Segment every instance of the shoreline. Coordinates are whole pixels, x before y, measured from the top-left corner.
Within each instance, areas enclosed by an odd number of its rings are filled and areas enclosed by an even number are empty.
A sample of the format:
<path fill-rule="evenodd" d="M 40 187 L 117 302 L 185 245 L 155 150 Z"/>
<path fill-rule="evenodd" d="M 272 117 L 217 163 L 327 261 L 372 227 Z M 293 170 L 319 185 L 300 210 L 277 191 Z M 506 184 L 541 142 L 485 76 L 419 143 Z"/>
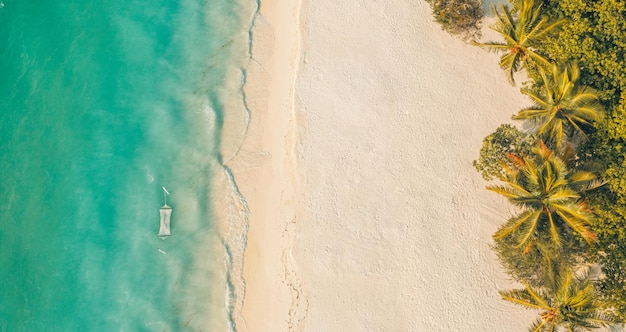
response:
<path fill-rule="evenodd" d="M 298 187 L 296 149 L 298 141 L 295 94 L 295 82 L 299 64 L 300 40 L 300 0 L 290 0 L 288 4 L 273 0 L 261 0 L 251 30 L 251 55 L 246 70 L 246 82 L 243 88 L 250 118 L 247 133 L 237 155 L 228 164 L 237 182 L 237 187 L 247 202 L 250 213 L 248 221 L 247 246 L 244 253 L 243 276 L 245 283 L 245 297 L 240 308 L 235 308 L 234 324 L 237 331 L 269 331 L 292 330 L 295 323 L 291 315 L 299 299 L 294 299 L 294 294 L 299 292 L 297 277 L 289 267 L 293 262 L 290 252 L 294 239 L 293 225 L 296 219 L 298 203 L 295 198 Z"/>

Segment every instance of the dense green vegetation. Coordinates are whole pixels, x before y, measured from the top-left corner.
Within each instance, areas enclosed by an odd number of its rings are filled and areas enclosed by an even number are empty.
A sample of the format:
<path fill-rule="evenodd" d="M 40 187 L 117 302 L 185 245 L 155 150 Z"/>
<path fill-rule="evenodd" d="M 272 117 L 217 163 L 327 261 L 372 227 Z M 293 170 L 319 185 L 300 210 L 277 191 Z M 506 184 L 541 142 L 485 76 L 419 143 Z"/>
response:
<path fill-rule="evenodd" d="M 481 23 L 484 15 L 483 8 L 481 0 L 426 0 L 430 5 L 433 11 L 433 16 L 436 22 L 442 26 L 442 29 L 453 35 L 457 35 L 464 39 L 473 39 L 480 36 Z"/>
<path fill-rule="evenodd" d="M 505 124 L 484 139 L 479 158 L 474 165 L 486 180 L 497 179 L 501 182 L 488 188 L 506 197 L 519 208 L 519 214 L 504 223 L 494 235 L 494 249 L 509 274 L 525 285 L 524 289 L 501 292 L 504 299 L 542 312 L 530 331 L 556 331 L 560 328 L 570 331 L 589 330 L 596 327 L 621 326 L 626 319 L 626 89 L 626 0 L 514 0 L 509 8 L 493 9 L 497 22 L 491 28 L 501 34 L 504 42 L 475 43 L 480 46 L 503 54 L 500 63 L 512 83 L 514 73 L 524 68 L 528 78 L 521 92 L 528 96 L 532 105 L 518 112 L 512 118 L 523 122 L 524 132 Z M 576 277 L 576 272 L 590 266 L 600 267 L 603 273 L 592 278 Z"/>
<path fill-rule="evenodd" d="M 589 195 L 589 201 L 598 215 L 598 222 L 591 226 L 598 238 L 596 245 L 592 246 L 589 251 L 591 259 L 601 264 L 606 277 L 600 283 L 602 294 L 610 306 L 616 309 L 622 320 L 626 320 L 626 152 L 624 148 L 626 141 L 626 64 L 624 60 L 626 53 L 626 0 L 601 0 L 593 1 L 573 0 L 547 1 L 546 15 L 568 18 L 557 38 L 545 41 L 542 47 L 555 62 L 577 61 L 581 69 L 580 82 L 601 92 L 601 99 L 607 111 L 605 119 L 589 133 L 590 143 L 580 147 L 579 154 L 582 160 L 590 160 L 599 165 L 601 178 L 608 184 L 603 188 Z"/>
<path fill-rule="evenodd" d="M 480 155 L 474 166 L 487 181 L 495 179 L 500 182 L 487 188 L 507 197 L 518 208 L 520 213 L 504 223 L 494 235 L 494 249 L 510 276 L 524 284 L 524 289 L 500 292 L 504 299 L 526 307 L 541 310 L 540 318 L 531 326 L 530 331 L 582 331 L 600 327 L 619 328 L 626 320 L 626 61 L 626 0 L 510 0 L 511 6 L 492 9 L 496 22 L 491 28 L 502 36 L 502 42 L 473 43 L 479 46 L 502 54 L 499 64 L 513 85 L 515 73 L 523 69 L 528 78 L 520 92 L 529 97 L 530 106 L 517 112 L 512 118 L 523 122 L 522 131 L 506 123 L 484 139 Z M 474 12 L 463 19 L 464 12 L 454 10 L 452 1 L 426 0 L 431 4 L 437 22 L 447 25 L 477 18 Z M 591 266 L 602 269 L 592 277 L 579 273 Z M 474 32 L 465 35 L 478 35 Z"/>

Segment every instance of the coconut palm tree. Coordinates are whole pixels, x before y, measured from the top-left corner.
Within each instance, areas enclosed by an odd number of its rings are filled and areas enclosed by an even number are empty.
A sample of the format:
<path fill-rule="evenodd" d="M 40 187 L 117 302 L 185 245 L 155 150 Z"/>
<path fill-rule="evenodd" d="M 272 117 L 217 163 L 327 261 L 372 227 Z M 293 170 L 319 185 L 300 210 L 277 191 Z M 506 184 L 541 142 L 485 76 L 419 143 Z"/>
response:
<path fill-rule="evenodd" d="M 569 170 L 564 160 L 552 152 L 541 141 L 534 150 L 534 156 L 518 157 L 510 156 L 517 167 L 506 168 L 507 175 L 503 185 L 488 186 L 487 189 L 495 192 L 504 196 L 512 203 L 521 209 L 520 213 L 510 219 L 493 236 L 497 239 L 514 235 L 519 247 L 526 246 L 525 253 L 539 242 L 543 244 L 547 242 L 560 248 L 562 236 L 569 235 L 572 231 L 578 234 L 586 241 L 590 243 L 596 240 L 596 235 L 589 229 L 594 217 L 586 203 L 581 197 L 581 193 L 602 184 L 592 172 Z"/>
<path fill-rule="evenodd" d="M 517 17 L 514 17 L 514 10 L 501 5 L 501 12 L 497 10 L 496 6 L 492 3 L 491 8 L 496 17 L 496 23 L 490 28 L 504 37 L 504 42 L 493 42 L 479 43 L 474 41 L 473 44 L 498 53 L 502 52 L 506 53 L 500 58 L 499 66 L 503 69 L 507 71 L 507 76 L 512 84 L 514 84 L 514 79 L 513 74 L 519 70 L 522 66 L 528 67 L 529 61 L 535 62 L 540 66 L 549 66 L 550 62 L 547 58 L 539 53 L 536 49 L 540 42 L 554 32 L 565 20 L 558 20 L 554 22 L 550 22 L 549 17 L 541 15 L 541 4 L 537 5 L 534 0 L 521 0 L 518 6 Z"/>
<path fill-rule="evenodd" d="M 613 329 L 618 327 L 612 325 L 617 323 L 616 319 L 603 310 L 603 305 L 595 288 L 590 280 L 587 272 L 577 275 L 567 269 L 553 275 L 551 280 L 542 287 L 532 287 L 523 282 L 525 288 L 500 292 L 503 299 L 529 309 L 541 310 L 540 316 L 532 325 L 529 331 L 536 332 L 565 330 L 571 332 L 578 331 L 590 331 L 597 328 L 606 328 Z"/>
<path fill-rule="evenodd" d="M 520 111 L 513 119 L 518 120 L 525 120 L 534 125 L 537 134 L 553 143 L 556 147 L 560 147 L 565 137 L 576 133 L 586 138 L 585 133 L 581 125 L 589 125 L 593 122 L 601 119 L 604 113 L 604 109 L 600 103 L 598 93 L 591 88 L 579 85 L 580 70 L 576 64 L 572 64 L 565 66 L 551 66 L 550 76 L 544 68 L 539 69 L 543 82 L 540 92 L 535 92 L 529 89 L 521 89 L 522 93 L 533 99 L 534 105 Z"/>

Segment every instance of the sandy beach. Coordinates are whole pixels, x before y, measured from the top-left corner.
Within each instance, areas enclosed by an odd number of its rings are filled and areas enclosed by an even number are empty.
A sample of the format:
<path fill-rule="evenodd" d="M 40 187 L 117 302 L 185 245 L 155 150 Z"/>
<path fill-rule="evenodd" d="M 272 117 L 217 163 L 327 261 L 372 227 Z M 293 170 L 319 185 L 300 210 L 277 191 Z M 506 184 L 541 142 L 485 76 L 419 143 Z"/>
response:
<path fill-rule="evenodd" d="M 483 137 L 510 119 L 511 114 L 528 103 L 515 87 L 510 86 L 497 64 L 498 57 L 449 36 L 432 21 L 428 4 L 422 1 L 337 1 L 263 0 L 253 28 L 252 58 L 247 68 L 246 98 L 251 114 L 249 131 L 241 151 L 229 164 L 250 211 L 248 243 L 244 259 L 245 298 L 235 312 L 237 331 L 525 331 L 536 315 L 501 300 L 496 290 L 512 287 L 490 247 L 492 233 L 511 213 L 507 202 L 484 189 L 486 184 L 470 165 L 477 158 Z"/>

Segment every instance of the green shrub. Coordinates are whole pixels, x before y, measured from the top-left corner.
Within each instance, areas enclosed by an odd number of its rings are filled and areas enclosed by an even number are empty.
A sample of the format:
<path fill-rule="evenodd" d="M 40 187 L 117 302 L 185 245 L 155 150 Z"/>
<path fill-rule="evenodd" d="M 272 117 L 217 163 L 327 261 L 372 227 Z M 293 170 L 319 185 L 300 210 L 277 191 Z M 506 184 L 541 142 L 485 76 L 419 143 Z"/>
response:
<path fill-rule="evenodd" d="M 440 24 L 443 30 L 453 35 L 459 36 L 465 40 L 480 38 L 480 33 L 482 21 L 484 14 L 483 8 L 481 0 L 426 0 L 430 5 L 433 11 L 433 16 L 436 22 Z"/>
<path fill-rule="evenodd" d="M 532 148 L 537 141 L 535 137 L 523 133 L 514 126 L 507 124 L 503 124 L 496 129 L 496 131 L 484 138 L 482 147 L 480 151 L 479 159 L 473 161 L 473 165 L 486 181 L 493 180 L 494 178 L 502 180 L 505 176 L 504 169 L 505 166 L 512 167 L 510 158 L 507 156 L 512 154 L 519 157 L 526 156 L 532 153 Z"/>

